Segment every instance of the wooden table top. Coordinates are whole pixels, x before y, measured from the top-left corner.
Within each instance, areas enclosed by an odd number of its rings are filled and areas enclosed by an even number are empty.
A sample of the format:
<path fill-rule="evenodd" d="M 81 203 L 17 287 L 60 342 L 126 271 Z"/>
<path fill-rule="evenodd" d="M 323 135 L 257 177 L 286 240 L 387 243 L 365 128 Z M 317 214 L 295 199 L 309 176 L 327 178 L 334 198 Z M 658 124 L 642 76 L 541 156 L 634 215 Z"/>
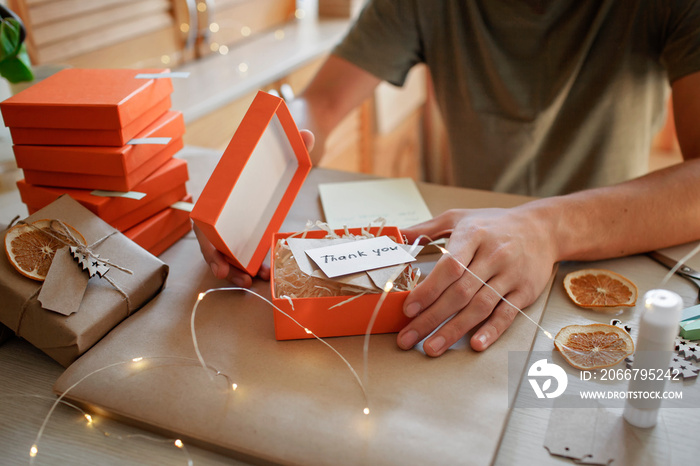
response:
<path fill-rule="evenodd" d="M 186 449 L 177 449 L 171 439 L 97 415 L 91 425 L 73 408 L 62 406 L 54 412 L 43 434 L 40 454 L 35 464 L 189 464 L 248 464 L 189 444 Z M 0 346 L 0 443 L 3 464 L 28 464 L 29 450 L 55 397 L 51 387 L 63 372 L 63 368 L 23 340 L 13 338 Z M 500 432 L 501 440 L 495 439 L 497 449 L 469 457 L 465 455 L 463 464 L 558 464 L 570 461 L 549 455 L 543 444 L 552 408 L 519 404 L 519 396 Z M 635 464 L 691 464 L 697 457 L 697 442 L 694 434 L 700 427 L 700 421 L 693 411 L 682 404 L 664 406 L 660 413 L 660 421 L 655 429 L 635 430 L 637 437 L 643 440 L 643 448 L 635 452 Z M 611 315 L 576 308 L 565 295 L 561 286 L 562 274 L 583 266 L 574 262 L 560 265 L 540 323 L 546 329 L 554 333 L 565 325 L 576 323 L 607 322 L 614 316 L 625 322 L 634 322 L 638 316 L 637 309 Z M 644 255 L 627 258 L 584 265 L 614 270 L 627 276 L 637 283 L 641 294 L 648 289 L 656 288 L 667 271 Z M 188 188 L 191 193 L 199 193 L 216 160 L 216 151 L 187 148 L 179 155 L 188 161 L 192 180 Z M 420 185 L 421 191 L 432 199 L 431 208 L 434 213 L 452 207 L 454 188 Z M 0 194 L 0 221 L 7 221 L 17 214 L 25 216 L 27 211 L 20 202 L 17 191 Z M 542 332 L 535 332 L 533 342 L 524 346 L 534 354 L 545 353 L 555 362 L 562 362 L 552 351 L 551 341 Z M 667 287 L 680 294 L 687 305 L 695 304 L 697 290 L 687 281 L 673 277 Z M 475 193 L 476 203 L 518 204 L 523 198 L 489 193 Z M 357 179 L 358 175 L 336 172 L 321 171 L 321 177 L 327 181 L 341 181 Z M 684 402 L 697 398 L 700 387 L 690 380 L 681 383 L 688 396 Z M 670 249 L 671 256 L 680 257 L 689 246 Z M 578 377 L 578 371 L 567 367 L 568 377 Z M 342 457 L 338 463 L 357 463 Z M 528 388 L 527 384 L 520 384 L 520 391 Z M 624 390 L 626 383 L 613 387 Z M 493 354 L 499 349 L 495 347 L 489 350 Z M 182 241 L 194 241 L 191 236 Z M 700 260 L 694 259 L 695 264 L 700 266 Z"/>

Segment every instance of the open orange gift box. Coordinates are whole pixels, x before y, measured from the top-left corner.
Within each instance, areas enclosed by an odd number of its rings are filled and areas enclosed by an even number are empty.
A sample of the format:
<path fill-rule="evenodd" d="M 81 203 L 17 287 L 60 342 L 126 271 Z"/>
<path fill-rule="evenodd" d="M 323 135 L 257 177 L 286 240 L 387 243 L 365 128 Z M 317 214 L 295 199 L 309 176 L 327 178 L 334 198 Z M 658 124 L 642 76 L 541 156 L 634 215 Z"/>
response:
<path fill-rule="evenodd" d="M 187 163 L 182 159 L 172 158 L 132 189 L 134 192 L 146 194 L 142 199 L 134 199 L 126 197 L 105 197 L 96 195 L 90 190 L 51 187 L 31 185 L 22 180 L 17 182 L 21 198 L 31 213 L 49 204 L 63 194 L 67 194 L 121 232 L 130 228 L 184 198 L 187 194 L 185 183 L 188 179 Z"/>
<path fill-rule="evenodd" d="M 97 69 L 79 69 L 68 68 L 55 74 L 4 101 L 0 105 L 5 125 L 9 127 L 14 144 L 51 145 L 122 146 L 171 108 L 170 94 L 174 91 L 170 79 L 137 78 L 138 75 L 164 74 L 169 70 Z"/>
<path fill-rule="evenodd" d="M 311 330 L 316 336 L 323 337 L 361 335 L 366 333 L 376 307 L 381 297 L 381 293 L 366 294 L 359 297 L 343 296 L 304 298 L 286 299 L 275 295 L 275 280 L 274 267 L 272 267 L 271 277 L 273 304 L 291 316 L 303 326 L 298 325 L 282 313 L 275 311 L 274 316 L 275 333 L 277 340 L 313 338 L 305 329 Z M 373 322 L 371 334 L 399 332 L 410 320 L 402 312 L 404 301 L 409 291 L 395 291 L 387 294 Z M 399 243 L 403 243 L 400 231 L 395 227 L 384 227 L 380 234 L 392 237 Z M 306 238 L 323 238 L 327 234 L 323 229 L 306 232 Z M 290 237 L 293 233 L 276 233 L 272 239 L 272 248 L 281 239 Z M 359 236 L 362 232 L 357 228 L 349 228 L 348 233 Z M 378 234 L 379 227 L 369 228 L 370 234 Z M 346 230 L 335 230 L 335 234 L 342 235 Z"/>
<path fill-rule="evenodd" d="M 137 135 L 137 139 L 156 138 L 169 138 L 167 144 L 127 144 L 121 147 L 99 146 L 14 145 L 13 149 L 17 166 L 23 169 L 24 179 L 28 184 L 69 188 L 129 191 L 182 149 L 185 126 L 182 113 L 178 111 L 168 111 Z"/>
<path fill-rule="evenodd" d="M 191 212 L 192 220 L 211 242 L 234 266 L 255 277 L 274 241 L 294 233 L 277 234 L 311 167 L 311 161 L 301 136 L 284 101 L 278 97 L 259 91 Z M 357 296 L 340 296 L 321 298 L 283 298 L 275 295 L 275 276 L 271 276 L 272 303 L 299 321 L 300 326 L 278 311 L 274 310 L 275 334 L 277 340 L 313 338 L 305 329 L 309 329 L 321 337 L 365 334 L 380 293 Z M 387 296 L 371 333 L 398 332 L 409 321 L 402 313 L 402 304 L 408 292 L 391 292 Z M 399 229 L 386 227 L 384 231 L 401 241 Z M 324 238 L 326 231 L 310 231 L 306 237 Z"/>

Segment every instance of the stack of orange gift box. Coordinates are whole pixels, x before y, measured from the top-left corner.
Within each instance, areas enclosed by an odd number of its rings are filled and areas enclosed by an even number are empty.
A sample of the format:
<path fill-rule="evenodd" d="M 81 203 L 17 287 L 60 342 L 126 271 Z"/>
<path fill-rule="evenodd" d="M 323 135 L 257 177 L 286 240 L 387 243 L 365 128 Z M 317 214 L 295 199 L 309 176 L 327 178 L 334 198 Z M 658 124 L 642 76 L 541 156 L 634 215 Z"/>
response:
<path fill-rule="evenodd" d="M 181 112 L 170 110 L 173 87 L 167 70 L 93 69 L 65 69 L 0 103 L 3 118 L 12 135 L 15 159 L 25 178 L 17 183 L 22 200 L 27 206 L 30 214 L 49 204 L 63 194 L 68 194 L 98 216 L 154 255 L 158 255 L 192 229 L 188 211 L 174 208 L 180 201 L 191 202 L 185 184 L 188 178 L 186 161 L 172 157 L 183 147 L 184 121 Z"/>

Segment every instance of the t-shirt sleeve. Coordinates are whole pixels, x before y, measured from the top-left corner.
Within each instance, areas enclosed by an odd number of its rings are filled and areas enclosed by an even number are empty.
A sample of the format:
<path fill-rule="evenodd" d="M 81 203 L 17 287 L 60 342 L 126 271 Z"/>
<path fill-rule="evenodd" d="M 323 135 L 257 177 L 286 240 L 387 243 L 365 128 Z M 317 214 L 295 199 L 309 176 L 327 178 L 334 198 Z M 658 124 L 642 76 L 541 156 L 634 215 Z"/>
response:
<path fill-rule="evenodd" d="M 667 3 L 669 9 L 665 27 L 665 44 L 662 51 L 661 60 L 668 73 L 669 81 L 672 82 L 682 77 L 700 70 L 700 1 L 692 0 L 674 0 Z"/>
<path fill-rule="evenodd" d="M 380 78 L 398 86 L 402 86 L 412 66 L 423 61 L 423 55 L 414 0 L 371 0 L 365 7 L 341 43 L 335 47 L 332 53 L 348 61 Z"/>

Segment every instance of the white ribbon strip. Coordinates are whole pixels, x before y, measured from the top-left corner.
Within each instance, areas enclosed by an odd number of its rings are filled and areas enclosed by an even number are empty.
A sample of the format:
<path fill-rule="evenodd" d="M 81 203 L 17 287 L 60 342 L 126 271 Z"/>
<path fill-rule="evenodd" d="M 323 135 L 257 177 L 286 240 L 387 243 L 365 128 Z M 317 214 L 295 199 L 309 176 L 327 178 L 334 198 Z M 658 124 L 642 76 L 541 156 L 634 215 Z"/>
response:
<path fill-rule="evenodd" d="M 143 199 L 146 195 L 146 193 L 130 191 L 128 192 L 111 191 L 99 190 L 95 190 L 91 192 L 91 196 L 92 195 L 100 197 L 109 197 L 126 198 L 130 199 L 139 200 Z"/>
<path fill-rule="evenodd" d="M 159 145 L 165 145 L 169 144 L 172 138 L 168 137 L 149 137 L 145 138 L 136 138 L 132 139 L 127 142 L 128 145 L 144 145 L 148 144 Z"/>
<path fill-rule="evenodd" d="M 167 72 L 163 73 L 140 73 L 135 76 L 136 79 L 150 79 L 171 78 L 185 78 L 189 77 L 190 73 L 188 72 Z"/>
<path fill-rule="evenodd" d="M 171 208 L 187 212 L 191 212 L 193 210 L 194 204 L 194 203 L 187 202 L 183 201 L 178 201 L 170 206 Z"/>

